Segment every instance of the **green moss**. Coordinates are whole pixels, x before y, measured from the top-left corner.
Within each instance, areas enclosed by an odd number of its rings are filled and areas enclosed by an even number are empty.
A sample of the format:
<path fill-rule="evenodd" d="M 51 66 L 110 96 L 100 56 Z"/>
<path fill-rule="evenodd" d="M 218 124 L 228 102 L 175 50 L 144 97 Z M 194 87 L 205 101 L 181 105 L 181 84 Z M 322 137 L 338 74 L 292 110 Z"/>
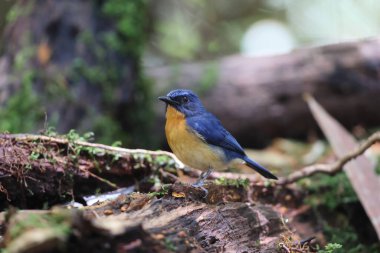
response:
<path fill-rule="evenodd" d="M 323 250 L 319 250 L 318 253 L 332 253 L 337 252 L 335 251 L 342 248 L 342 245 L 337 243 L 328 243 Z"/>
<path fill-rule="evenodd" d="M 357 232 L 350 224 L 349 218 L 344 212 L 338 211 L 342 209 L 344 210 L 350 204 L 359 203 L 357 196 L 348 179 L 344 172 L 340 172 L 334 176 L 324 175 L 317 175 L 312 178 L 312 180 L 307 180 L 306 188 L 309 193 L 305 201 L 305 202 L 313 207 L 315 212 L 324 222 L 323 227 L 323 231 L 326 237 L 327 241 L 333 242 L 331 246 L 319 251 L 325 253 L 329 252 L 340 253 L 380 252 L 380 244 L 366 245 L 360 242 Z M 342 245 L 341 249 L 332 245 Z"/>
<path fill-rule="evenodd" d="M 136 71 L 137 75 L 134 92 L 129 105 L 124 114 L 128 121 L 133 123 L 134 125 L 130 127 L 132 131 L 131 133 L 141 146 L 147 146 L 155 141 L 151 138 L 149 138 L 146 134 L 151 128 L 153 121 L 152 99 L 151 86 L 149 82 L 144 78 L 140 68 L 140 60 L 142 49 L 144 45 L 145 37 L 146 15 L 142 14 L 146 12 L 146 0 L 127 1 L 123 0 L 109 0 L 104 5 L 102 9 L 103 13 L 112 19 L 116 22 L 116 32 L 105 34 L 104 38 L 109 45 L 116 50 L 128 56 L 132 55 L 138 63 Z"/>
<path fill-rule="evenodd" d="M 135 82 L 136 90 L 130 98 L 130 105 L 125 110 L 125 117 L 134 124 L 131 132 L 126 132 L 121 122 L 125 119 L 115 118 L 113 111 L 115 110 L 115 102 L 116 96 L 120 96 L 118 86 L 122 77 L 123 73 L 121 73 L 122 69 L 118 66 L 116 62 L 111 62 L 106 59 L 99 59 L 99 64 L 94 66 L 86 66 L 84 60 L 78 58 L 74 61 L 72 72 L 74 79 L 79 81 L 82 77 L 92 85 L 101 89 L 103 98 L 103 105 L 105 110 L 100 116 L 95 112 L 93 113 L 94 117 L 93 130 L 99 138 L 99 141 L 109 144 L 116 139 L 121 139 L 126 144 L 130 144 L 132 139 L 140 139 L 143 146 L 145 138 L 147 130 L 151 125 L 153 112 L 151 108 L 151 104 L 150 85 L 144 81 L 142 77 L 138 76 Z M 99 53 L 98 57 L 103 57 Z"/>
<path fill-rule="evenodd" d="M 125 145 L 148 146 L 152 141 L 147 134 L 152 126 L 153 118 L 151 86 L 143 76 L 140 65 L 141 52 L 144 45 L 146 0 L 110 0 L 101 2 L 101 18 L 109 21 L 105 27 L 95 33 L 86 31 L 79 34 L 77 43 L 82 43 L 86 51 L 78 53 L 78 58 L 73 61 L 71 66 L 52 74 L 45 71 L 35 66 L 36 48 L 33 44 L 30 34 L 25 35 L 25 40 L 21 41 L 22 46 L 19 52 L 15 55 L 13 66 L 14 80 L 19 81 L 19 90 L 9 98 L 4 107 L 0 108 L 0 131 L 25 132 L 30 132 L 42 127 L 45 116 L 44 103 L 51 105 L 48 116 L 49 124 L 53 122 L 59 124 L 59 114 L 54 109 L 55 104 L 59 108 L 70 102 L 84 110 L 83 128 L 80 122 L 76 127 L 79 131 L 94 131 L 100 141 L 107 144 L 111 143 L 116 139 L 121 139 Z M 80 98 L 70 89 L 78 84 L 93 86 L 94 92 L 100 95 L 99 108 L 84 107 L 78 102 Z M 13 12 L 9 17 L 9 21 L 15 20 L 21 15 L 27 15 L 33 9 L 31 4 L 26 5 L 15 5 Z M 131 81 L 129 94 L 121 94 L 120 82 Z M 36 90 L 35 84 L 43 85 L 42 94 L 35 94 Z M 126 101 L 119 96 L 128 96 L 128 101 Z M 90 125 L 92 129 L 82 129 Z M 126 63 L 125 67 L 120 63 Z"/>
<path fill-rule="evenodd" d="M 360 242 L 358 236 L 353 228 L 347 224 L 342 224 L 339 228 L 326 225 L 324 227 L 324 232 L 329 241 L 334 242 L 333 244 L 337 245 L 341 245 L 341 247 L 337 247 L 333 248 L 332 246 L 323 250 L 318 252 L 329 253 L 331 252 L 336 253 L 365 253 L 363 252 L 380 253 L 380 243 L 370 245 L 366 245 Z"/>
<path fill-rule="evenodd" d="M 100 89 L 103 97 L 103 110 L 100 114 L 97 112 L 90 113 L 95 117 L 92 130 L 96 133 L 99 141 L 110 144 L 114 139 L 121 139 L 125 145 L 132 145 L 147 146 L 153 142 L 146 133 L 150 130 L 153 122 L 153 117 L 151 87 L 150 83 L 143 77 L 140 66 L 140 57 L 145 38 L 145 21 L 146 1 L 142 0 L 133 1 L 117 0 L 110 0 L 105 2 L 101 8 L 103 14 L 115 24 L 115 30 L 109 30 L 98 33 L 96 38 L 91 34 L 84 32 L 79 36 L 80 42 L 84 43 L 96 60 L 89 65 L 85 59 L 78 58 L 73 62 L 71 73 L 73 80 L 79 82 L 84 80 Z M 119 58 L 131 59 L 137 65 L 128 70 L 133 71 L 131 78 L 134 83 L 129 85 L 133 86 L 130 92 L 128 100 L 128 104 L 125 104 L 125 109 L 121 114 L 115 105 L 115 101 L 120 100 L 120 82 L 126 77 L 125 68 L 119 65 L 121 63 L 115 60 L 115 51 Z"/>
<path fill-rule="evenodd" d="M 161 185 L 161 190 L 156 192 L 152 192 L 148 193 L 148 196 L 152 198 L 155 197 L 162 197 L 168 194 L 169 192 L 169 190 L 170 184 L 163 184 L 165 185 Z"/>
<path fill-rule="evenodd" d="M 249 185 L 249 180 L 247 179 L 233 179 L 223 178 L 224 177 L 216 179 L 215 180 L 215 184 L 220 185 L 228 186 L 243 187 L 248 187 Z"/>
<path fill-rule="evenodd" d="M 145 27 L 146 23 L 145 19 L 146 15 L 142 15 L 146 10 L 146 1 L 144 0 L 124 1 L 126 0 L 108 0 L 104 5 L 102 9 L 103 13 L 116 21 L 116 26 L 119 37 L 114 34 L 109 34 L 107 38 L 113 40 L 112 45 L 118 50 L 122 52 L 132 53 L 139 58 L 145 39 Z"/>
<path fill-rule="evenodd" d="M 119 50 L 123 47 L 123 43 L 122 42 L 119 38 L 117 34 L 113 31 L 109 32 L 103 33 L 103 40 L 111 49 L 115 50 Z"/>
<path fill-rule="evenodd" d="M 173 252 L 177 252 L 177 248 L 174 243 L 175 242 L 172 242 L 169 238 L 165 238 L 164 243 L 165 246 L 168 251 Z"/>
<path fill-rule="evenodd" d="M 15 73 L 18 77 L 20 81 L 20 87 L 18 91 L 9 98 L 4 107 L 0 108 L 0 131 L 19 132 L 27 132 L 36 129 L 36 122 L 42 121 L 44 117 L 44 110 L 38 98 L 33 89 L 33 84 L 37 76 L 36 72 L 28 68 L 28 63 L 34 54 L 34 47 L 25 47 L 16 54 L 14 63 Z"/>
<path fill-rule="evenodd" d="M 153 98 L 150 82 L 143 77 L 140 77 L 136 83 L 136 90 L 133 95 L 133 105 L 126 109 L 125 115 L 129 118 L 130 122 L 134 124 L 131 128 L 133 132 L 134 141 L 134 145 L 143 146 L 147 148 L 154 146 L 158 139 L 157 140 L 156 134 L 148 134 L 152 129 L 154 116 L 153 107 L 153 101 L 157 102 L 157 100 Z"/>
<path fill-rule="evenodd" d="M 375 173 L 378 175 L 380 175 L 380 155 L 378 158 L 377 156 L 376 162 Z"/>
<path fill-rule="evenodd" d="M 78 41 L 85 44 L 85 45 L 90 46 L 95 39 L 93 35 L 90 31 L 86 30 L 82 31 L 81 31 L 78 36 Z"/>
<path fill-rule="evenodd" d="M 154 166 L 159 168 L 163 168 L 167 171 L 172 172 L 170 173 L 176 174 L 177 172 L 176 166 L 178 166 L 173 158 L 167 155 L 158 155 L 160 156 L 156 156 L 153 160 L 154 164 Z"/>
<path fill-rule="evenodd" d="M 114 100 L 114 96 L 115 90 L 120 79 L 121 73 L 118 73 L 118 68 L 115 63 L 106 61 L 105 59 L 101 58 L 103 53 L 99 53 L 99 61 L 98 59 L 99 64 L 91 66 L 87 65 L 83 59 L 77 58 L 74 62 L 72 66 L 71 74 L 75 80 L 79 81 L 83 78 L 87 80 L 91 85 L 97 86 L 102 89 L 102 93 L 107 104 L 112 105 Z M 99 45 L 92 48 L 94 49 L 98 48 L 99 52 L 101 47 Z"/>
<path fill-rule="evenodd" d="M 19 18 L 23 16 L 27 16 L 32 10 L 33 9 L 34 1 L 30 0 L 28 1 L 27 1 L 25 5 L 14 4 L 10 10 L 8 12 L 6 17 L 6 21 L 7 23 L 11 23 L 15 21 Z"/>
<path fill-rule="evenodd" d="M 25 219 L 14 224 L 10 229 L 10 238 L 14 239 L 21 235 L 24 232 L 30 229 L 41 228 L 51 228 L 56 235 L 65 237 L 68 236 L 71 231 L 70 221 L 70 217 L 65 213 L 54 213 L 52 214 L 43 214 L 39 215 L 35 214 L 31 214 Z"/>
<path fill-rule="evenodd" d="M 313 179 L 311 184 L 307 186 L 308 192 L 309 190 L 309 195 L 306 200 L 307 203 L 313 206 L 317 206 L 321 204 L 325 205 L 331 210 L 342 204 L 346 204 L 351 203 L 359 201 L 358 200 L 357 196 L 350 183 L 346 175 L 342 172 L 334 176 L 324 175 L 315 176 Z"/>
<path fill-rule="evenodd" d="M 4 108 L 0 108 L 0 131 L 17 132 L 27 132 L 33 130 L 35 127 L 37 122 L 43 118 L 43 111 L 40 106 L 38 99 L 34 92 L 30 83 L 22 83 L 19 91 L 15 95 L 11 96 Z"/>

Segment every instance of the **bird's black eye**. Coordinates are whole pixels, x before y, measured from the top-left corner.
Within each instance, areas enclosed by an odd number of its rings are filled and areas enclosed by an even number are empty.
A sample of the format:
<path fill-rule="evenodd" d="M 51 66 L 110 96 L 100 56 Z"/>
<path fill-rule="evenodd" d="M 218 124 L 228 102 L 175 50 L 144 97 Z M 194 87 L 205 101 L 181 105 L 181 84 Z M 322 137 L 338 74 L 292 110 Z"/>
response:
<path fill-rule="evenodd" d="M 184 96 L 182 99 L 183 104 L 184 103 L 187 103 L 189 100 L 187 96 Z"/>

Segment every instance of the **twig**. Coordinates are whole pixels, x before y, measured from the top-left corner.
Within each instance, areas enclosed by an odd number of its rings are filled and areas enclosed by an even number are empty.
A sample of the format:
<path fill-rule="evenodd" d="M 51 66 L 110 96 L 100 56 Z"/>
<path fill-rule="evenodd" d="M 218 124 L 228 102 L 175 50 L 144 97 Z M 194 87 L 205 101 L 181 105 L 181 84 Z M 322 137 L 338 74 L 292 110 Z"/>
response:
<path fill-rule="evenodd" d="M 159 172 L 162 176 L 164 178 L 168 179 L 173 183 L 179 180 L 179 178 L 171 173 L 165 171 L 161 168 L 158 170 Z"/>
<path fill-rule="evenodd" d="M 98 176 L 95 174 L 87 170 L 85 172 L 87 173 L 94 178 L 98 179 L 97 180 L 102 182 L 115 189 L 118 189 L 118 186 L 114 183 L 113 183 L 110 181 L 99 176 Z"/>
<path fill-rule="evenodd" d="M 280 250 L 281 249 L 282 249 L 287 253 L 291 253 L 291 252 L 287 246 L 283 243 L 279 243 Z"/>
<path fill-rule="evenodd" d="M 317 164 L 305 167 L 299 170 L 294 172 L 288 176 L 279 180 L 278 184 L 289 184 L 318 173 L 329 174 L 334 174 L 342 170 L 345 164 L 361 155 L 370 147 L 375 143 L 380 141 L 380 132 L 375 132 L 377 133 L 372 134 L 369 138 L 356 149 L 335 162 L 331 164 Z"/>

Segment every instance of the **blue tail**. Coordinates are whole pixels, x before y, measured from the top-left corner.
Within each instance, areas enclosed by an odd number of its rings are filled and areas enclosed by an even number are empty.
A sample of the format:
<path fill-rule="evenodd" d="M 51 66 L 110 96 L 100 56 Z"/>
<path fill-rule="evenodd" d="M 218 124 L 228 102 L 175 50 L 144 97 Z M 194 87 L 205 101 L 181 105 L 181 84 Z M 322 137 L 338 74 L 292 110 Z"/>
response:
<path fill-rule="evenodd" d="M 269 171 L 262 166 L 256 162 L 252 160 L 246 156 L 243 159 L 249 167 L 253 168 L 253 169 L 266 178 L 270 179 L 274 179 L 277 180 L 278 178 Z"/>

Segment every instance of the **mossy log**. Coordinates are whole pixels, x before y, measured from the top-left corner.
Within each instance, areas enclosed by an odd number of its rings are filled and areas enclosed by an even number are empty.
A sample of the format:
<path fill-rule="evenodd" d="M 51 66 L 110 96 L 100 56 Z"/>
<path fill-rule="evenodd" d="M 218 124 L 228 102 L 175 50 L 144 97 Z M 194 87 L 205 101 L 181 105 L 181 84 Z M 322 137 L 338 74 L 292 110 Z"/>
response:
<path fill-rule="evenodd" d="M 122 195 L 115 200 L 85 208 L 81 212 L 59 211 L 47 211 L 43 212 L 25 211 L 18 214 L 9 215 L 5 237 L 4 246 L 11 252 L 27 253 L 66 252 L 215 252 L 279 252 L 279 244 L 283 242 L 283 237 L 291 235 L 286 229 L 279 213 L 270 206 L 259 204 L 243 203 L 244 199 L 241 188 L 211 185 L 205 186 L 209 191 L 209 196 L 204 198 L 203 191 L 179 184 L 174 184 L 163 197 L 159 199 L 151 195 L 141 194 Z M 40 220 L 42 224 L 49 222 L 50 226 L 43 227 L 34 225 L 30 220 Z M 17 226 L 21 227 L 17 234 L 12 233 Z M 40 234 L 39 241 L 36 243 L 36 234 Z M 45 232 L 50 229 L 50 233 Z M 50 243 L 54 239 L 55 243 Z"/>
<path fill-rule="evenodd" d="M 12 220 L 12 211 L 0 217 L 0 224 L 5 232 L 3 244 L 10 252 L 115 252 L 123 248 L 127 252 L 273 252 L 282 247 L 301 248 L 297 241 L 316 232 L 308 222 L 298 221 L 294 214 L 303 213 L 303 194 L 291 187 L 259 182 L 232 181 L 226 180 L 218 184 L 210 180 L 205 186 L 208 194 L 202 189 L 178 182 L 176 167 L 183 168 L 183 164 L 172 154 L 164 151 L 132 150 L 64 138 L 21 134 L 16 135 L 2 134 L 0 138 L 0 160 L 1 210 L 9 209 L 12 205 L 24 209 L 50 208 L 57 205 L 66 208 L 76 208 L 66 203 L 74 200 L 78 202 L 85 195 L 91 195 L 133 185 L 135 190 L 143 193 L 120 194 L 116 199 L 111 198 L 83 206 L 80 213 L 65 212 L 56 217 L 53 210 L 41 211 L 25 210 L 20 213 L 24 218 Z M 286 224 L 282 217 L 289 219 L 291 223 Z M 300 229 L 293 233 L 290 228 Z M 161 186 L 155 186 L 158 180 Z M 189 175 L 194 174 L 183 171 Z"/>
<path fill-rule="evenodd" d="M 145 192 L 157 190 L 154 185 L 154 181 L 158 179 L 164 184 L 178 182 L 178 169 L 183 169 L 183 173 L 195 179 L 199 175 L 199 171 L 188 168 L 171 153 L 164 151 L 153 151 L 138 149 L 128 149 L 69 139 L 65 136 L 57 137 L 52 137 L 41 135 L 19 134 L 0 134 L 0 210 L 10 205 L 25 208 L 40 208 L 45 205 L 50 206 L 72 200 L 83 202 L 82 197 L 97 192 L 105 192 L 125 187 L 135 186 L 135 190 Z M 250 185 L 250 199 L 270 204 L 281 203 L 293 207 L 301 204 L 303 193 L 290 185 L 267 184 L 254 174 L 243 174 L 216 172 L 208 178 L 226 178 L 220 184 L 243 185 Z"/>
<path fill-rule="evenodd" d="M 0 141 L 0 209 L 4 209 L 9 205 L 25 208 L 40 208 L 44 205 L 51 205 L 80 198 L 85 195 L 91 195 L 98 191 L 103 192 L 133 185 L 140 180 L 137 190 L 149 189 L 153 184 L 145 179 L 152 175 L 153 167 L 156 172 L 159 168 L 167 166 L 175 166 L 176 161 L 180 163 L 171 153 L 163 151 L 131 150 L 91 143 L 51 137 L 34 135 L 15 135 L 1 134 Z"/>

